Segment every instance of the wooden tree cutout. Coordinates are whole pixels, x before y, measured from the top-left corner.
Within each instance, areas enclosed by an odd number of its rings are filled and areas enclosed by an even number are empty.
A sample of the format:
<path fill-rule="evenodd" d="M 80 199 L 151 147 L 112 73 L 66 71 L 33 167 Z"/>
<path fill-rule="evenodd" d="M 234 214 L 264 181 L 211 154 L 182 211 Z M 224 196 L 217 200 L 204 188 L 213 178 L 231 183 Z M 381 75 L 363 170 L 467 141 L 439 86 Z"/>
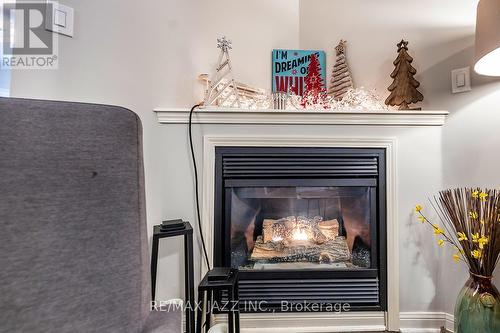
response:
<path fill-rule="evenodd" d="M 385 102 L 386 105 L 399 106 L 400 110 L 410 109 L 408 104 L 415 103 L 422 101 L 424 97 L 417 89 L 421 84 L 413 77 L 416 73 L 416 69 L 411 65 L 413 58 L 408 53 L 407 41 L 402 40 L 397 44 L 398 50 L 398 56 L 394 62 L 395 68 L 390 76 L 394 79 L 393 83 L 387 88 L 391 93 Z"/>

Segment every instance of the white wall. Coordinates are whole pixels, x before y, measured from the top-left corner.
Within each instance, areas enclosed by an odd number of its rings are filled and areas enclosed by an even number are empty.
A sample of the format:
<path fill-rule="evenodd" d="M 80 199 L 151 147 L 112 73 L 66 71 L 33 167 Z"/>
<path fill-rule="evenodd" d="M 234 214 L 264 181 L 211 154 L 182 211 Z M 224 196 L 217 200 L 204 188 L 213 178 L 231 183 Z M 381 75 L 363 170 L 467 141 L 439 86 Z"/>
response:
<path fill-rule="evenodd" d="M 475 186 L 498 187 L 500 182 L 498 172 L 500 160 L 496 153 L 500 146 L 500 136 L 497 129 L 500 122 L 500 113 L 497 109 L 500 93 L 498 80 L 472 75 L 473 92 L 451 95 L 450 70 L 472 65 L 476 6 L 478 1 L 434 0 L 404 1 L 394 0 L 374 1 L 352 0 L 348 2 L 321 0 L 302 0 L 300 4 L 300 47 L 329 50 L 329 64 L 334 62 L 333 48 L 341 37 L 348 41 L 347 57 L 355 85 L 377 90 L 380 95 L 387 97 L 387 88 L 392 82 L 389 75 L 394 68 L 392 62 L 396 56 L 396 43 L 403 38 L 409 41 L 409 52 L 414 58 L 414 65 L 418 72 L 416 77 L 421 83 L 420 91 L 426 96 L 422 106 L 427 109 L 443 109 L 451 111 L 451 115 L 443 130 L 443 139 L 434 143 L 442 145 L 443 157 L 443 182 L 440 187 Z M 410 258 L 416 257 L 432 266 L 437 276 L 432 277 L 439 309 L 452 313 L 457 293 L 467 277 L 466 268 L 451 262 L 452 251 L 438 249 L 435 243 L 424 247 L 417 240 L 414 244 L 404 242 L 404 234 L 421 239 L 432 237 L 428 230 L 410 226 L 409 221 L 402 220 L 401 241 L 402 288 L 401 307 L 403 311 L 426 310 L 427 289 L 423 287 L 421 281 L 425 276 Z M 427 150 L 418 149 L 407 156 L 416 163 L 427 164 L 432 157 Z M 422 183 L 433 185 L 422 170 L 416 169 L 412 177 Z M 422 200 L 435 192 L 429 187 L 420 198 L 415 191 L 413 197 L 417 200 Z M 415 187 L 409 186 L 405 191 L 413 191 Z"/>
<path fill-rule="evenodd" d="M 500 142 L 495 130 L 500 116 L 496 112 L 499 96 L 497 83 L 473 77 L 473 92 L 453 96 L 449 91 L 450 70 L 470 64 L 473 41 L 475 1 L 433 0 L 406 1 L 388 0 L 374 2 L 358 0 L 343 1 L 315 0 L 281 0 L 253 1 L 231 0 L 151 0 L 139 2 L 112 0 L 62 0 L 76 9 L 75 38 L 60 37 L 59 71 L 16 71 L 12 78 L 12 96 L 95 102 L 122 105 L 138 113 L 143 121 L 148 222 L 151 226 L 166 218 L 181 218 L 194 221 L 193 188 L 185 125 L 160 126 L 151 110 L 159 106 L 189 107 L 201 98 L 202 88 L 195 76 L 211 69 L 218 55 L 214 39 L 225 33 L 233 42 L 232 59 L 237 80 L 266 88 L 270 87 L 270 49 L 275 48 L 312 48 L 328 50 L 329 71 L 333 62 L 333 48 L 340 38 L 348 39 L 348 59 L 357 86 L 376 87 L 382 95 L 391 82 L 389 76 L 396 53 L 396 43 L 403 37 L 410 41 L 410 50 L 425 97 L 424 108 L 448 109 L 453 113 L 443 130 L 394 128 L 374 130 L 385 135 L 397 135 L 401 138 L 399 163 L 405 165 L 400 180 L 401 302 L 402 311 L 452 311 L 457 289 L 463 284 L 466 272 L 449 261 L 450 254 L 438 249 L 429 231 L 413 223 L 410 208 L 444 186 L 472 184 L 498 186 L 496 150 Z M 158 296 L 163 299 L 181 296 L 182 278 L 181 241 L 168 241 L 161 244 Z M 333 133 L 359 135 L 367 132 L 364 127 L 340 128 L 328 125 L 316 130 L 309 126 L 292 126 L 285 130 L 276 127 L 214 126 L 196 127 L 196 142 L 201 146 L 201 135 L 208 133 L 262 133 L 273 130 L 286 134 Z M 483 133 L 480 141 L 475 139 L 479 131 Z"/>

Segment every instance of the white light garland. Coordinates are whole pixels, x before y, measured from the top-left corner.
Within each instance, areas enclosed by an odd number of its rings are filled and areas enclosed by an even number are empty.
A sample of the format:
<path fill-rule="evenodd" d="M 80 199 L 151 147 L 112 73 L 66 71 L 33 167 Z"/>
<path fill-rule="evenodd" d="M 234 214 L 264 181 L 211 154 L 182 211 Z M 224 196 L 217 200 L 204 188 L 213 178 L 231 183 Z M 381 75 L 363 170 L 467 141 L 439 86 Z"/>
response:
<path fill-rule="evenodd" d="M 396 109 L 386 105 L 376 92 L 375 89 L 369 90 L 362 87 L 350 89 L 346 92 L 342 100 L 338 101 L 326 94 L 315 102 L 313 98 L 299 96 L 292 93 L 287 94 L 283 93 L 283 106 L 279 109 L 294 110 L 325 110 L 325 112 L 332 111 L 350 111 L 354 110 L 365 111 L 374 110 L 378 111 L 382 110 L 389 111 Z M 266 109 L 273 108 L 275 104 L 276 94 L 267 94 L 263 91 L 259 94 L 247 95 L 239 93 L 240 103 L 240 109 Z M 235 97 L 230 89 L 221 91 L 220 98 L 225 101 L 218 107 L 232 107 L 235 103 Z M 309 99 L 305 107 L 302 106 L 303 97 Z M 217 92 L 220 88 L 216 88 Z"/>
<path fill-rule="evenodd" d="M 297 109 L 295 110 L 306 109 L 325 110 L 325 112 L 331 111 L 374 110 L 384 110 L 389 111 L 393 109 L 393 108 L 386 106 L 384 102 L 378 95 L 375 90 L 368 90 L 362 87 L 360 88 L 352 88 L 348 90 L 340 101 L 335 100 L 333 97 L 325 95 L 314 103 L 314 99 L 309 96 L 303 97 L 295 95 L 290 95 L 288 99 L 287 109 Z M 301 106 L 303 98 L 307 99 L 306 107 L 305 108 Z"/>
<path fill-rule="evenodd" d="M 330 105 L 329 109 L 337 111 L 348 110 L 385 110 L 389 111 L 390 109 L 378 95 L 375 90 L 367 90 L 362 87 L 360 88 L 349 89 L 340 101 L 330 100 Z"/>

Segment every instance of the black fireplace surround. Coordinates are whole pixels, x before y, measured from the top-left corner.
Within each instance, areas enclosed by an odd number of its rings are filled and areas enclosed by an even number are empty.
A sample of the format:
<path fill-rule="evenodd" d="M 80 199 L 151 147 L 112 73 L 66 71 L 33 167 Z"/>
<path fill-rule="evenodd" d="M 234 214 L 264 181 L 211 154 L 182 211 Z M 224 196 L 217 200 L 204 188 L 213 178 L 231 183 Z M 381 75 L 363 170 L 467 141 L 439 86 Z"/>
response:
<path fill-rule="evenodd" d="M 370 148 L 260 147 L 217 147 L 215 162 L 215 193 L 214 266 L 226 266 L 240 269 L 240 283 L 239 294 L 242 304 L 260 303 L 259 307 L 242 305 L 242 311 L 254 312 L 267 311 L 298 311 L 292 306 L 283 307 L 283 302 L 290 304 L 349 304 L 350 310 L 383 311 L 387 310 L 386 231 L 386 192 L 385 149 Z M 328 307 L 310 307 L 315 311 L 327 311 Z"/>

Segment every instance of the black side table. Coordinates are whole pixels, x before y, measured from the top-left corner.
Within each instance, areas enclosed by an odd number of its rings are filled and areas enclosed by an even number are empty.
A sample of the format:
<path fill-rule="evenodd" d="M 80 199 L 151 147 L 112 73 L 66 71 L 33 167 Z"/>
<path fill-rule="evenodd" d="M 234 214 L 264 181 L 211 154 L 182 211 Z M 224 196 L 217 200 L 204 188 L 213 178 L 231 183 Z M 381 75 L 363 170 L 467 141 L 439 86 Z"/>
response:
<path fill-rule="evenodd" d="M 156 280 L 158 255 L 159 239 L 164 238 L 184 235 L 184 245 L 185 281 L 185 293 L 186 333 L 194 333 L 195 327 L 195 322 L 194 309 L 195 305 L 194 300 L 194 280 L 193 257 L 193 230 L 189 222 L 184 222 L 185 228 L 181 230 L 169 231 L 161 231 L 160 225 L 155 225 L 153 231 L 152 255 L 151 262 L 151 267 L 152 299 L 154 302 L 155 298 Z"/>
<path fill-rule="evenodd" d="M 197 320 L 196 333 L 202 333 L 203 326 L 205 326 L 205 332 L 208 333 L 210 326 L 211 317 L 215 301 L 221 301 L 217 295 L 221 297 L 222 293 L 227 293 L 227 304 L 218 304 L 219 312 L 228 315 L 228 333 L 240 333 L 240 323 L 239 309 L 238 270 L 232 269 L 230 278 L 226 280 L 214 281 L 209 281 L 208 277 L 208 273 L 199 284 L 198 289 Z"/>

